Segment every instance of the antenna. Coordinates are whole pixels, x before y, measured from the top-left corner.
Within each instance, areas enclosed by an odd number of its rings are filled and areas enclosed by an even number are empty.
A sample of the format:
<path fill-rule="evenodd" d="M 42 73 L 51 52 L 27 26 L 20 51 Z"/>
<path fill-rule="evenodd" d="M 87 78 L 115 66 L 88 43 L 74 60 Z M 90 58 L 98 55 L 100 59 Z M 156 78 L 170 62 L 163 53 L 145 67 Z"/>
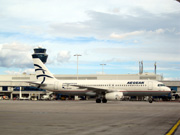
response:
<path fill-rule="evenodd" d="M 139 61 L 139 74 L 142 74 L 143 72 L 143 61 Z"/>
<path fill-rule="evenodd" d="M 154 72 L 156 75 L 157 66 L 156 61 L 154 64 Z"/>

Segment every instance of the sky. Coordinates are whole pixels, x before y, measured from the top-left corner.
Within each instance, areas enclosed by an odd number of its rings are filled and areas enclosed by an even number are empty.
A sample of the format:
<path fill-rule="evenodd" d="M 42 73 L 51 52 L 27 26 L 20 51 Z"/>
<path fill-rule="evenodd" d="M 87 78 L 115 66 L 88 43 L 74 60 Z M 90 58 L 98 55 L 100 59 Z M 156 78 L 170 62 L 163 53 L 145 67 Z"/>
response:
<path fill-rule="evenodd" d="M 99 64 L 106 64 L 104 67 L 104 74 L 135 74 L 139 73 L 139 61 L 143 61 L 144 65 L 144 72 L 154 72 L 154 63 L 157 62 L 157 74 L 163 75 L 165 80 L 180 80 L 180 3 L 174 0 L 89 0 L 5 0 L 0 0 L 0 74 L 21 74 L 25 71 L 27 74 L 34 73 L 33 64 L 31 56 L 35 47 L 42 47 L 47 49 L 48 59 L 46 65 L 53 74 L 77 74 L 77 57 L 73 56 L 76 54 L 80 54 L 78 65 L 79 74 L 102 74 L 102 66 Z"/>

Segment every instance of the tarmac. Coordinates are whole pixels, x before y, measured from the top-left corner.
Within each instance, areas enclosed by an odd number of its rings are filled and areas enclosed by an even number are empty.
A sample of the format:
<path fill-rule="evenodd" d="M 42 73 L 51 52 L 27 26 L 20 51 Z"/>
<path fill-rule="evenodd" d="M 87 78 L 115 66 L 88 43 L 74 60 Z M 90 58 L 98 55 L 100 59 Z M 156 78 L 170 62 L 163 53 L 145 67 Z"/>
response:
<path fill-rule="evenodd" d="M 165 135 L 173 126 L 179 120 L 180 116 L 180 102 L 154 102 L 151 104 L 147 102 L 141 101 L 112 101 L 105 104 L 102 103 L 98 104 L 93 101 L 26 101 L 0 100 L 0 134 L 3 135 L 69 135 L 111 135 L 115 134 L 122 135 Z M 177 127 L 174 135 L 180 135 L 180 128 Z"/>

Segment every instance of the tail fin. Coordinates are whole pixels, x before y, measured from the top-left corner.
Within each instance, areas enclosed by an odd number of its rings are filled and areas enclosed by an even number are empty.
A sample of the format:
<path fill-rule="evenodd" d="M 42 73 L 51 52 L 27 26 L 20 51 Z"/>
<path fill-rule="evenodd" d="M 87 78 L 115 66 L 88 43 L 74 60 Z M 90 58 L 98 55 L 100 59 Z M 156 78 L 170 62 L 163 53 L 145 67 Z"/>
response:
<path fill-rule="evenodd" d="M 33 58 L 34 66 L 36 74 L 36 79 L 37 77 L 38 82 L 41 82 L 41 84 L 45 83 L 45 81 L 50 80 L 56 80 L 56 79 L 53 75 L 42 62 L 39 58 Z"/>

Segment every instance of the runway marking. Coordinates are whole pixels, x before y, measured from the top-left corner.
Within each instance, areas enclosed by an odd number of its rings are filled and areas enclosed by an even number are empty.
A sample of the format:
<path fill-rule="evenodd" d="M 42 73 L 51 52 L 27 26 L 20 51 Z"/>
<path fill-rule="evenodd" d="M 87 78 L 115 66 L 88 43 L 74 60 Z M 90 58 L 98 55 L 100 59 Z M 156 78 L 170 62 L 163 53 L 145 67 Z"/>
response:
<path fill-rule="evenodd" d="M 180 118 L 176 123 L 165 135 L 173 135 L 178 128 L 180 124 Z"/>

